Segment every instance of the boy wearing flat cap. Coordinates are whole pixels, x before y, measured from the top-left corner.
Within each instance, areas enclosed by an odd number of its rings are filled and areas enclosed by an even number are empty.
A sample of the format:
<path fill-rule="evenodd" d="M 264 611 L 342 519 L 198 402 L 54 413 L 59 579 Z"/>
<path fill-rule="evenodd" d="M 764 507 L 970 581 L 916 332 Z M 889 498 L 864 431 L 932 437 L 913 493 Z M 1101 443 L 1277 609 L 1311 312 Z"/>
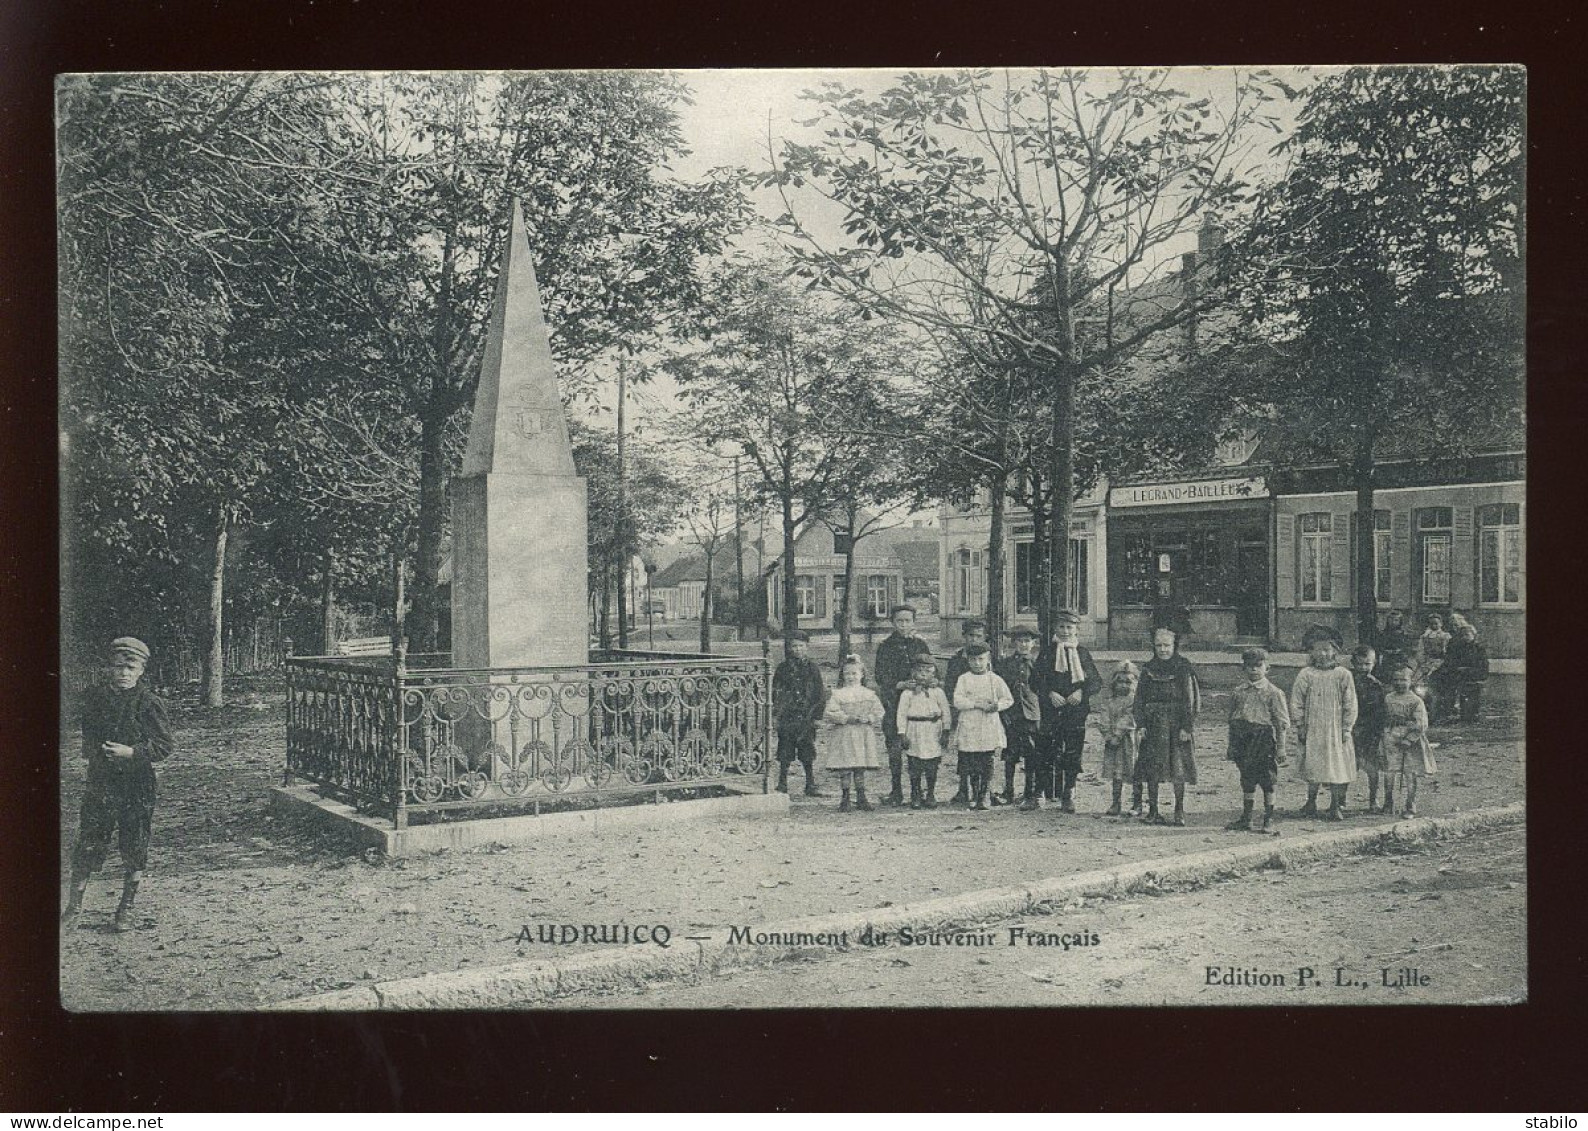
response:
<path fill-rule="evenodd" d="M 816 723 L 822 718 L 826 706 L 827 690 L 818 664 L 809 657 L 809 637 L 804 631 L 789 632 L 789 657 L 779 664 L 774 675 L 772 687 L 773 710 L 777 727 L 777 758 L 779 765 L 778 792 L 787 793 L 791 763 L 797 758 L 805 770 L 805 796 L 817 797 L 822 796 L 815 783 L 814 772 Z"/>
<path fill-rule="evenodd" d="M 68 899 L 61 921 L 68 922 L 79 912 L 90 875 L 103 866 L 112 832 L 116 832 L 125 873 L 123 892 L 113 921 L 118 933 L 132 928 L 134 903 L 147 860 L 155 798 L 154 763 L 169 757 L 173 745 L 164 702 L 140 682 L 151 652 L 146 644 L 134 637 L 119 637 L 110 644 L 109 685 L 89 688 L 81 715 L 83 753 L 88 762 L 87 782 L 82 804 L 79 837 L 73 856 Z"/>

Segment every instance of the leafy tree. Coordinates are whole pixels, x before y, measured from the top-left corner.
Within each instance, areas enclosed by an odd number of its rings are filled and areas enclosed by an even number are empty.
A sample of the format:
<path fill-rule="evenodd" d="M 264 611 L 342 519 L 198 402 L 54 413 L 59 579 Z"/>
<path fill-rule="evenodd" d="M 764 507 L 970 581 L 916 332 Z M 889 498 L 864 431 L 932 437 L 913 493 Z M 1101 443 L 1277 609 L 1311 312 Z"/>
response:
<path fill-rule="evenodd" d="M 793 628 L 797 598 L 794 579 L 795 542 L 803 528 L 823 515 L 845 466 L 843 407 L 892 373 L 897 344 L 876 325 L 852 318 L 829 297 L 811 293 L 786 278 L 780 264 L 763 260 L 731 263 L 718 273 L 700 319 L 701 341 L 683 347 L 664 364 L 677 380 L 693 432 L 703 443 L 741 450 L 753 470 L 751 493 L 778 512 L 781 526 L 784 628 Z"/>
<path fill-rule="evenodd" d="M 267 472 L 282 407 L 280 384 L 273 369 L 254 365 L 246 330 L 249 314 L 271 300 L 269 275 L 250 271 L 262 230 L 277 222 L 283 207 L 274 171 L 237 166 L 216 156 L 215 146 L 252 144 L 269 131 L 269 107 L 282 88 L 271 80 L 190 76 L 65 78 L 58 89 L 62 407 L 66 449 L 70 583 L 76 594 L 123 588 L 134 574 L 132 594 L 161 601 L 154 639 L 172 647 L 185 633 L 170 624 L 186 601 L 178 597 L 201 573 L 208 592 L 203 698 L 211 706 L 221 703 L 227 541 L 238 522 L 246 520 Z"/>
<path fill-rule="evenodd" d="M 686 489 L 670 465 L 642 443 L 631 445 L 626 455 L 626 468 L 621 515 L 618 503 L 618 464 L 615 435 L 577 419 L 570 419 L 569 427 L 576 468 L 587 484 L 588 557 L 590 572 L 589 590 L 595 603 L 603 647 L 610 647 L 612 634 L 606 617 L 615 586 L 622 581 L 613 563 L 630 561 L 632 557 L 659 543 L 674 527 L 688 496 Z"/>
<path fill-rule="evenodd" d="M 372 386 L 394 385 L 417 427 L 418 490 L 414 646 L 428 651 L 436 631 L 435 591 L 446 523 L 447 430 L 474 395 L 510 199 L 520 198 L 533 236 L 537 273 L 566 392 L 574 397 L 591 389 L 589 361 L 607 350 L 633 350 L 697 295 L 696 260 L 718 251 L 740 222 L 744 202 L 737 181 L 727 172 L 691 186 L 663 176 L 668 160 L 684 151 L 676 110 L 688 93 L 678 79 L 652 72 L 565 74 L 338 76 L 304 99 L 296 117 L 304 193 L 315 224 L 305 227 L 303 299 L 311 300 L 317 317 L 302 320 L 303 347 Z"/>
<path fill-rule="evenodd" d="M 1525 76 L 1520 67 L 1354 68 L 1329 77 L 1307 91 L 1297 130 L 1277 148 L 1292 160 L 1285 177 L 1264 195 L 1242 252 L 1241 310 L 1254 342 L 1208 360 L 1236 402 L 1263 416 L 1279 460 L 1292 464 L 1327 460 L 1348 472 L 1357 496 L 1357 607 L 1361 639 L 1375 636 L 1373 503 L 1376 463 L 1391 437 L 1401 450 L 1463 454 L 1477 437 L 1520 431 L 1524 386 L 1521 327 Z"/>
<path fill-rule="evenodd" d="M 1107 316 L 1112 296 L 1143 285 L 1196 216 L 1228 207 L 1245 195 L 1246 136 L 1253 125 L 1278 123 L 1266 112 L 1277 84 L 1261 73 L 1237 76 L 1223 104 L 1179 92 L 1166 71 L 1129 69 L 1116 72 L 1056 71 L 907 74 L 877 98 L 830 81 L 813 94 L 825 140 L 811 144 L 788 142 L 765 182 L 788 189 L 808 188 L 846 211 L 840 246 L 815 235 L 790 210 L 782 225 L 806 275 L 855 299 L 865 308 L 947 335 L 997 335 L 1007 356 L 1020 359 L 1049 390 L 1051 439 L 1048 480 L 1065 488 L 1051 492 L 1051 529 L 1067 532 L 1074 493 L 1078 387 L 1130 356 L 1143 343 L 1195 315 L 1206 300 L 1181 293 L 1160 304 L 1137 304 L 1133 323 L 1115 326 L 1084 350 L 1078 320 Z M 1050 557 L 1051 604 L 1061 603 L 1069 580 L 1063 536 Z"/>

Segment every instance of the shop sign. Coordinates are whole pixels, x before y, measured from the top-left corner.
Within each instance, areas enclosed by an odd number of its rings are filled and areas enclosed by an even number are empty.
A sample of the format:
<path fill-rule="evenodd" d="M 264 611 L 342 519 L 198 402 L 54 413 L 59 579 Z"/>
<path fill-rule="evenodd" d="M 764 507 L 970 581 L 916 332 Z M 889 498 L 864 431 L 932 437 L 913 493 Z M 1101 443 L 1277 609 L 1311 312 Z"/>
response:
<path fill-rule="evenodd" d="M 1119 486 L 1112 489 L 1109 505 L 1114 508 L 1230 501 L 1269 497 L 1264 477 L 1254 477 L 1207 480 L 1177 483 Z"/>

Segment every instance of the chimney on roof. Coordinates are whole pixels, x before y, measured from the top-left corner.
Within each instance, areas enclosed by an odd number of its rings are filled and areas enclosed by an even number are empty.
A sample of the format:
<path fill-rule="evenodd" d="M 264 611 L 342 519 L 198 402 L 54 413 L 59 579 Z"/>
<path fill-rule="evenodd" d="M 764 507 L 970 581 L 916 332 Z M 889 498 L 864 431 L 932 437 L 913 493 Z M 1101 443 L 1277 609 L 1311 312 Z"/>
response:
<path fill-rule="evenodd" d="M 1197 234 L 1198 242 L 1198 255 L 1203 261 L 1211 260 L 1224 244 L 1225 230 L 1212 214 L 1208 213 L 1204 215 Z"/>

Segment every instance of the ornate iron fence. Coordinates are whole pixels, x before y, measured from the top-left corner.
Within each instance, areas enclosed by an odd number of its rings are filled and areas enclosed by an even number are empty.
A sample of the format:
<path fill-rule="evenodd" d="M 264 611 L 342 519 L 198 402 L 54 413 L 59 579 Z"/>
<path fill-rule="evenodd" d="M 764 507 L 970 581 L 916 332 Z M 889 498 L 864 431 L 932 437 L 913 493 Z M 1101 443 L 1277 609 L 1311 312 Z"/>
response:
<path fill-rule="evenodd" d="M 446 656 L 289 658 L 286 780 L 307 779 L 330 797 L 391 817 L 400 828 L 416 812 L 511 806 L 539 809 L 686 787 L 768 788 L 770 753 L 769 665 L 767 660 L 634 651 L 598 653 L 587 666 L 551 668 L 451 669 Z"/>

